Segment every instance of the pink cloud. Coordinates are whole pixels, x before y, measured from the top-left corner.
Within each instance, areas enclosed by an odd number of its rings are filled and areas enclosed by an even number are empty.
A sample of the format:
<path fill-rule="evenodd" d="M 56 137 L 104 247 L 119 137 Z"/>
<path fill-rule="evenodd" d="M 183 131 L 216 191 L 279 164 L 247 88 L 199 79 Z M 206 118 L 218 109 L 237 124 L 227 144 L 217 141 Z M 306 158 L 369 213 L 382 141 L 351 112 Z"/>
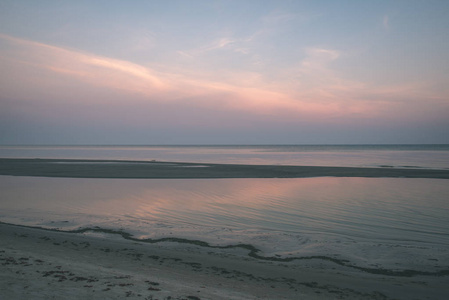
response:
<path fill-rule="evenodd" d="M 196 73 L 191 70 L 180 70 L 171 73 L 163 70 L 172 68 L 151 68 L 127 61 L 104 57 L 76 50 L 63 48 L 0 34 L 0 41 L 4 46 L 0 53 L 0 59 L 12 71 L 17 70 L 17 78 L 23 82 L 34 83 L 34 87 L 17 84 L 13 86 L 2 85 L 2 92 L 17 95 L 27 93 L 27 89 L 41 91 L 51 89 L 51 93 L 59 94 L 59 98 L 67 97 L 67 86 L 73 85 L 74 80 L 90 87 L 117 91 L 125 96 L 128 105 L 139 103 L 181 103 L 208 109 L 244 112 L 248 114 L 290 120 L 331 120 L 358 117 L 374 118 L 386 113 L 390 115 L 392 110 L 400 114 L 403 104 L 403 99 L 416 99 L 417 94 L 427 99 L 435 99 L 434 95 L 427 93 L 425 86 L 414 85 L 408 86 L 375 87 L 362 82 L 347 80 L 331 68 L 332 63 L 340 57 L 341 53 L 332 49 L 314 48 L 306 49 L 306 58 L 282 73 L 276 80 L 268 80 L 262 73 L 237 71 L 221 74 L 214 70 Z M 80 101 L 99 101 L 94 92 L 89 96 L 89 88 L 76 92 L 84 95 Z M 228 39 L 222 39 L 214 46 L 225 47 L 233 42 Z M 5 77 L 8 72 L 4 72 L 5 82 L 12 82 Z M 43 76 L 36 76 L 37 72 Z"/>

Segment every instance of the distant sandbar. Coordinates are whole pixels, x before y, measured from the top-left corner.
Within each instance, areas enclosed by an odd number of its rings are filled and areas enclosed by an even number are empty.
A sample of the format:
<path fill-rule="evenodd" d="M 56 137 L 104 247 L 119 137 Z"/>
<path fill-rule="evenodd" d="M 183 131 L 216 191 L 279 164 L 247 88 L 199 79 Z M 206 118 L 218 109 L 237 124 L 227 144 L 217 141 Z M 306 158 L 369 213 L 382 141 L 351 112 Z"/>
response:
<path fill-rule="evenodd" d="M 449 170 L 400 168 L 368 168 L 346 167 L 310 166 L 255 165 L 226 164 L 188 163 L 175 162 L 145 161 L 84 160 L 66 159 L 13 159 L 1 158 L 0 163 L 0 175 L 27 176 L 80 178 L 133 178 L 174 179 L 227 178 L 298 178 L 327 176 L 332 177 L 354 177 L 433 178 L 449 179 Z"/>

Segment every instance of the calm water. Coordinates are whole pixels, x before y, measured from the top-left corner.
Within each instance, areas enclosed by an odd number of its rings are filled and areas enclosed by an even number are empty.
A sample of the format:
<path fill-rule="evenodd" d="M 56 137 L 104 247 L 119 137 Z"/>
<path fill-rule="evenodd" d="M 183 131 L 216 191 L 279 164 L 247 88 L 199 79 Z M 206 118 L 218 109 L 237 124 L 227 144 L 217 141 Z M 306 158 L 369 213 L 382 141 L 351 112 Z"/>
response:
<path fill-rule="evenodd" d="M 270 255 L 319 255 L 340 256 L 359 264 L 370 262 L 389 267 L 393 264 L 397 267 L 426 269 L 435 265 L 447 266 L 449 262 L 449 186 L 446 180 L 437 179 L 369 178 L 335 178 L 331 177 L 288 179 L 212 179 L 173 180 L 77 179 L 0 176 L 0 221 L 22 224 L 67 229 L 95 226 L 125 230 L 139 237 L 152 237 L 173 236 L 204 240 L 217 244 L 251 243 Z M 429 266 L 429 259 L 439 261 Z"/>
<path fill-rule="evenodd" d="M 65 158 L 88 159 L 139 160 L 151 160 L 185 162 L 218 163 L 269 164 L 296 165 L 376 167 L 404 167 L 449 169 L 449 145 L 301 145 L 242 146 L 0 146 L 0 157 L 17 158 Z"/>
<path fill-rule="evenodd" d="M 257 246 L 267 255 L 323 255 L 347 259 L 357 265 L 429 270 L 433 271 L 449 267 L 449 184 L 445 179 L 361 178 L 335 178 L 331 177 L 288 179 L 200 179 L 175 180 L 75 179 L 0 176 L 0 221 L 21 224 L 66 229 L 95 226 L 125 230 L 139 237 L 161 237 L 172 236 L 203 240 L 220 245 L 247 243 Z M 0 146 L 0 157 L 181 161 L 187 162 L 377 167 L 449 168 L 449 145 L 374 145 L 352 146 L 341 145 L 337 146 Z"/>

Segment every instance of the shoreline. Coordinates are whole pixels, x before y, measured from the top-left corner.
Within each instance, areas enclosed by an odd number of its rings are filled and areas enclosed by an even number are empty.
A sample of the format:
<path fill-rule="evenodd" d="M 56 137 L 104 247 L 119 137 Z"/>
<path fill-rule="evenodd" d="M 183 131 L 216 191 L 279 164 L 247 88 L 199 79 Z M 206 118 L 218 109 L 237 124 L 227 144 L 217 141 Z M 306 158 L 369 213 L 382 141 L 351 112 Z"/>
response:
<path fill-rule="evenodd" d="M 198 247 L 202 249 L 219 250 L 237 250 L 242 257 L 250 258 L 262 262 L 283 262 L 285 263 L 297 261 L 305 261 L 312 260 L 329 262 L 346 268 L 361 271 L 370 274 L 375 274 L 387 276 L 398 277 L 431 276 L 441 277 L 442 276 L 449 276 L 449 268 L 431 271 L 427 271 L 410 269 L 393 268 L 389 269 L 384 268 L 364 267 L 360 266 L 346 259 L 341 259 L 330 256 L 322 255 L 291 256 L 271 255 L 264 255 L 262 251 L 253 245 L 244 243 L 216 245 L 212 243 L 197 239 L 173 237 L 149 238 L 137 238 L 128 232 L 121 230 L 109 229 L 98 227 L 83 227 L 73 230 L 64 230 L 57 228 L 47 228 L 43 227 L 8 223 L 0 221 L 0 225 L 29 229 L 58 233 L 71 234 L 97 234 L 102 235 L 115 236 L 124 240 L 145 244 L 175 244 Z"/>
<path fill-rule="evenodd" d="M 50 230 L 0 223 L 0 253 L 1 273 L 0 288 L 7 299 L 47 299 L 52 297 L 78 300 L 81 296 L 90 299 L 183 299 L 195 300 L 200 299 L 333 299 L 337 297 L 347 299 L 408 299 L 412 297 L 443 299 L 447 295 L 446 274 L 427 276 L 416 274 L 409 277 L 369 273 L 330 261 L 317 259 L 286 261 L 265 261 L 248 256 L 240 248 L 218 249 L 173 241 L 169 242 L 147 243 L 143 241 L 124 239 L 114 234 L 98 235 Z"/>
<path fill-rule="evenodd" d="M 173 230 L 174 235 L 166 235 L 140 239 L 120 227 L 76 227 L 66 230 L 56 227 L 50 228 L 0 222 L 0 289 L 4 297 L 10 299 L 120 299 L 220 300 L 225 299 L 374 299 L 379 300 L 420 298 L 445 299 L 448 293 L 447 280 L 449 273 L 446 256 L 417 256 L 425 268 L 416 268 L 414 264 L 400 266 L 398 259 L 390 259 L 386 264 L 380 264 L 369 258 L 395 255 L 399 251 L 392 246 L 391 251 L 384 252 L 385 248 L 378 244 L 359 252 L 350 251 L 342 256 L 337 252 L 285 256 L 264 252 L 260 245 L 247 240 L 226 244 L 215 244 L 202 236 L 184 238 Z M 276 178 L 339 177 L 435 178 L 449 179 L 449 170 L 333 167 L 281 166 L 190 163 L 145 161 L 46 159 L 0 159 L 0 175 L 73 178 L 160 179 Z M 361 260 L 347 258 L 358 254 Z"/>
<path fill-rule="evenodd" d="M 397 168 L 389 168 L 329 167 L 323 166 L 295 166 L 261 165 L 224 164 L 173 162 L 147 161 L 102 160 L 54 159 L 18 159 L 0 158 L 0 175 L 50 177 L 85 178 L 162 179 L 190 179 L 237 178 L 296 178 L 319 177 L 338 177 L 395 178 L 426 178 L 449 179 L 449 170 L 431 169 Z"/>

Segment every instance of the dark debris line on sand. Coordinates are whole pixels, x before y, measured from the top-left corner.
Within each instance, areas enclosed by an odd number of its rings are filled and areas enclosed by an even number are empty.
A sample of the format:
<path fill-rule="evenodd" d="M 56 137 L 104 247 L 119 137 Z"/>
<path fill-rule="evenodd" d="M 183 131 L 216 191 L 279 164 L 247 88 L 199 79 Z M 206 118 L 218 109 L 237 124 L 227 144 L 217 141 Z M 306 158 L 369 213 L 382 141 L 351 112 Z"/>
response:
<path fill-rule="evenodd" d="M 259 260 L 279 262 L 290 262 L 296 260 L 305 260 L 318 259 L 328 261 L 344 267 L 356 269 L 367 273 L 380 275 L 401 277 L 426 276 L 449 276 L 449 268 L 433 272 L 414 270 L 395 270 L 379 268 L 369 268 L 357 266 L 352 264 L 346 260 L 323 256 L 287 257 L 289 258 L 263 256 L 259 254 L 260 250 L 249 244 L 241 244 L 221 246 L 213 245 L 203 241 L 197 240 L 192 240 L 180 238 L 171 238 L 150 239 L 152 238 L 142 239 L 135 238 L 129 233 L 118 230 L 106 229 L 98 227 L 90 228 L 81 228 L 76 230 L 66 231 L 55 229 L 50 229 L 39 227 L 19 225 L 5 223 L 0 221 L 0 224 L 15 226 L 20 227 L 31 228 L 48 231 L 70 233 L 74 233 L 97 232 L 111 234 L 116 234 L 127 240 L 153 244 L 163 242 L 172 242 L 196 245 L 197 246 L 218 249 L 233 249 L 238 248 L 248 250 L 248 256 Z"/>
<path fill-rule="evenodd" d="M 122 293 L 125 298 L 131 297 L 152 300 L 160 299 L 177 300 L 192 300 L 203 299 L 197 296 L 170 296 L 162 298 L 159 292 L 167 292 L 166 287 L 158 282 L 149 280 L 144 280 L 137 281 L 132 275 L 98 276 L 86 275 L 82 276 L 74 270 L 70 271 L 70 267 L 62 265 L 55 266 L 52 263 L 31 257 L 12 257 L 14 250 L 10 254 L 0 249 L 0 264 L 10 267 L 10 270 L 17 270 L 14 266 L 19 267 L 19 271 L 23 276 L 27 275 L 27 269 L 22 267 L 35 264 L 39 266 L 38 272 L 41 277 L 45 278 L 48 284 L 70 282 L 75 283 L 79 287 L 91 290 L 93 292 L 108 292 Z M 160 264 L 166 261 L 175 261 L 179 264 L 189 266 L 196 272 L 202 271 L 206 274 L 220 275 L 220 278 L 233 279 L 239 282 L 248 281 L 261 283 L 274 289 L 281 285 L 287 286 L 288 289 L 295 292 L 304 287 L 312 289 L 314 293 L 322 295 L 326 294 L 340 298 L 350 295 L 362 298 L 382 300 L 391 299 L 384 294 L 376 291 L 370 293 L 342 287 L 310 281 L 303 282 L 292 278 L 280 277 L 263 277 L 236 270 L 213 266 L 204 267 L 200 263 L 185 261 L 178 258 L 165 258 L 157 256 L 147 256 L 151 259 L 158 260 Z M 46 239 L 44 235 L 38 238 L 55 245 L 51 239 Z M 29 235 L 15 234 L 17 236 L 26 238 Z M 56 244 L 61 247 L 65 242 Z M 110 248 L 98 248 L 102 251 Z M 75 245 L 85 245 L 83 242 Z M 120 251 L 132 249 L 125 248 Z M 48 230 L 50 231 L 59 232 L 55 230 Z M 141 255 L 138 252 L 133 254 Z"/>

